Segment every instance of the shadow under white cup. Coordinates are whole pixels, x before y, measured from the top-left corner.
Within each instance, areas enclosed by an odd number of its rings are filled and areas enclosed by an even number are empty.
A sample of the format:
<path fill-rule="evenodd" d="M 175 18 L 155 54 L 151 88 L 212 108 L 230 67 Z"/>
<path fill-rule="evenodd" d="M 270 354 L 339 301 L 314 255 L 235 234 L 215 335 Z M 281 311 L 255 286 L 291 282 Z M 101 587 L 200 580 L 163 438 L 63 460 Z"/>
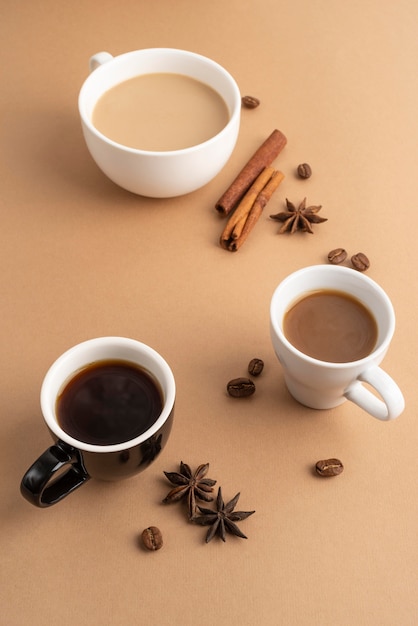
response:
<path fill-rule="evenodd" d="M 241 107 L 240 91 L 233 77 L 220 65 L 207 57 L 184 50 L 168 48 L 153 48 L 129 52 L 115 57 L 104 51 L 90 58 L 91 73 L 80 90 L 78 104 L 84 138 L 91 155 L 98 166 L 117 185 L 131 192 L 148 197 L 165 198 L 187 194 L 204 186 L 220 172 L 230 157 L 237 141 L 240 123 Z M 224 100 L 229 113 L 229 121 L 221 131 L 203 143 L 179 150 L 159 151 L 140 150 L 117 143 L 98 131 L 92 123 L 93 112 L 99 98 L 110 89 L 120 83 L 136 76 L 150 73 L 175 73 L 196 79 L 214 89 Z"/>
<path fill-rule="evenodd" d="M 375 281 L 351 268 L 328 265 L 318 265 L 304 268 L 291 274 L 280 283 L 273 295 L 270 308 L 270 326 L 272 343 L 276 354 L 282 366 L 286 385 L 292 396 L 303 405 L 316 409 L 329 409 L 337 406 L 349 399 L 374 417 L 381 420 L 389 420 L 398 417 L 404 409 L 404 398 L 398 386 L 389 375 L 379 367 L 388 349 L 395 330 L 395 315 L 390 299 L 384 291 Z M 312 358 L 295 348 L 286 337 L 283 331 L 283 319 L 290 306 L 303 296 L 315 290 L 333 290 L 347 293 L 361 302 L 373 315 L 377 323 L 378 335 L 376 346 L 368 356 L 356 361 L 345 363 L 331 363 Z M 377 393 L 379 398 L 362 384 L 369 384 Z"/>

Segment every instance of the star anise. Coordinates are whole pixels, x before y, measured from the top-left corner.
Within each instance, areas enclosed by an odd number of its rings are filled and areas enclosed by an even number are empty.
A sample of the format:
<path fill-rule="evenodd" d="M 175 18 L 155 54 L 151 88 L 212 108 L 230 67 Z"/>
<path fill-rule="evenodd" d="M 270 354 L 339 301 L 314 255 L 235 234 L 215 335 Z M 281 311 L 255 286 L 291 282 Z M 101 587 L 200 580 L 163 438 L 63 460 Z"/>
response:
<path fill-rule="evenodd" d="M 141 444 L 140 448 L 142 455 L 142 459 L 139 465 L 150 464 L 158 456 L 161 451 L 162 447 L 162 435 L 161 432 L 158 436 L 154 435 L 149 439 L 142 444 Z"/>
<path fill-rule="evenodd" d="M 212 540 L 217 533 L 225 543 L 226 537 L 226 532 L 242 538 L 247 538 L 239 528 L 235 522 L 242 521 L 251 515 L 256 511 L 243 512 L 245 511 L 233 511 L 241 494 L 237 493 L 234 498 L 225 504 L 222 495 L 221 487 L 219 487 L 216 502 L 216 510 L 214 510 L 198 506 L 197 507 L 202 514 L 201 516 L 195 516 L 193 521 L 202 525 L 210 525 L 206 537 L 206 543 Z"/>
<path fill-rule="evenodd" d="M 216 480 L 205 478 L 209 468 L 209 463 L 199 465 L 193 474 L 190 467 L 187 463 L 180 462 L 180 472 L 163 472 L 167 478 L 175 487 L 167 495 L 162 502 L 169 503 L 177 502 L 187 496 L 189 518 L 192 520 L 196 512 L 196 498 L 208 502 L 212 501 L 213 497 L 209 494 L 213 491 L 213 487 L 216 483 Z"/>
<path fill-rule="evenodd" d="M 286 198 L 286 204 L 287 210 L 274 215 L 270 215 L 270 218 L 283 223 L 279 231 L 279 235 L 287 231 L 292 234 L 298 230 L 304 231 L 313 234 L 311 224 L 320 223 L 327 221 L 327 218 L 319 217 L 317 214 L 322 207 L 320 206 L 310 206 L 306 207 L 306 197 L 296 209 L 295 205 Z"/>

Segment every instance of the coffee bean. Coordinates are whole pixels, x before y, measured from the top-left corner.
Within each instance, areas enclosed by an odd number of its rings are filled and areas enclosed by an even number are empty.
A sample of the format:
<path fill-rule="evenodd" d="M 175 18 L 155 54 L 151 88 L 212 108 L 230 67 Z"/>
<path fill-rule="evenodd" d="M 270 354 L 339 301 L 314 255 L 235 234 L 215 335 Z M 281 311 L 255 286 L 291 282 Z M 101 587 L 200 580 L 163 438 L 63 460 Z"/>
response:
<path fill-rule="evenodd" d="M 243 96 L 242 99 L 242 105 L 246 108 L 253 109 L 259 106 L 260 105 L 260 101 L 259 99 L 252 96 Z"/>
<path fill-rule="evenodd" d="M 343 262 L 347 257 L 347 253 L 345 249 L 341 248 L 336 248 L 338 249 L 331 250 L 328 254 L 328 261 L 332 264 L 339 264 Z"/>
<path fill-rule="evenodd" d="M 235 397 L 247 397 L 251 395 L 255 392 L 255 386 L 254 382 L 247 378 L 240 377 L 232 380 L 227 383 L 227 391 L 230 396 Z"/>
<path fill-rule="evenodd" d="M 319 476 L 326 477 L 330 477 L 335 476 L 341 474 L 344 468 L 342 463 L 339 459 L 331 458 L 333 459 L 322 460 L 317 462 L 315 466 L 316 471 Z"/>
<path fill-rule="evenodd" d="M 259 376 L 263 370 L 264 366 L 264 364 L 263 360 L 258 358 L 254 358 L 249 362 L 248 369 L 249 374 L 253 376 Z"/>
<path fill-rule="evenodd" d="M 163 545 L 163 540 L 161 532 L 156 526 L 151 526 L 143 530 L 141 537 L 142 537 L 142 541 L 144 545 L 148 550 L 153 551 L 159 550 Z"/>
<path fill-rule="evenodd" d="M 357 270 L 362 272 L 367 270 L 370 266 L 370 262 L 366 255 L 363 253 L 359 252 L 351 257 L 351 262 L 354 268 Z"/>
<path fill-rule="evenodd" d="M 298 165 L 297 170 L 298 176 L 303 179 L 307 179 L 312 175 L 312 171 L 310 165 L 306 163 L 301 163 L 303 164 Z"/>

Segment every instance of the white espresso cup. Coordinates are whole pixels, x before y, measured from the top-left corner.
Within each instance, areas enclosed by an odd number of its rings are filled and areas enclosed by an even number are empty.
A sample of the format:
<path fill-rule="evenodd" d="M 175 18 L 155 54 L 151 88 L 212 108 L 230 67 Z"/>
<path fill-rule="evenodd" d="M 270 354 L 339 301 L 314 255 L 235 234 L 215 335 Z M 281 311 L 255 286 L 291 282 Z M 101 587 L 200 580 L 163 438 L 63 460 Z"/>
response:
<path fill-rule="evenodd" d="M 90 74 L 81 88 L 78 102 L 83 134 L 90 153 L 99 168 L 115 183 L 126 190 L 144 196 L 162 198 L 178 196 L 191 192 L 205 185 L 219 173 L 230 157 L 237 141 L 240 123 L 241 98 L 238 86 L 232 76 L 215 61 L 195 53 L 179 49 L 161 48 L 153 48 L 129 52 L 115 57 L 104 51 L 90 58 Z M 152 73 L 167 73 L 180 74 L 198 80 L 215 90 L 223 99 L 228 109 L 229 120 L 222 130 L 208 140 L 196 145 L 182 149 L 165 151 L 153 151 L 137 149 L 117 143 L 97 130 L 92 122 L 93 111 L 100 97 L 111 88 L 122 82 L 137 76 Z"/>
<path fill-rule="evenodd" d="M 399 388 L 390 376 L 379 367 L 387 351 L 395 330 L 395 315 L 390 299 L 384 291 L 375 281 L 353 269 L 339 266 L 327 265 L 319 265 L 304 268 L 291 274 L 280 283 L 272 297 L 270 311 L 270 326 L 272 343 L 276 354 L 282 366 L 286 385 L 291 395 L 300 403 L 313 409 L 328 409 L 338 406 L 348 399 L 379 420 L 389 420 L 398 417 L 404 409 L 404 398 Z M 296 349 L 285 336 L 283 329 L 283 321 L 286 313 L 293 304 L 310 293 L 318 290 L 332 290 L 342 292 L 358 300 L 372 313 L 377 325 L 377 342 L 372 352 L 365 357 L 356 361 L 339 363 L 322 361 L 311 357 Z M 370 385 L 378 395 L 366 388 L 363 383 Z"/>

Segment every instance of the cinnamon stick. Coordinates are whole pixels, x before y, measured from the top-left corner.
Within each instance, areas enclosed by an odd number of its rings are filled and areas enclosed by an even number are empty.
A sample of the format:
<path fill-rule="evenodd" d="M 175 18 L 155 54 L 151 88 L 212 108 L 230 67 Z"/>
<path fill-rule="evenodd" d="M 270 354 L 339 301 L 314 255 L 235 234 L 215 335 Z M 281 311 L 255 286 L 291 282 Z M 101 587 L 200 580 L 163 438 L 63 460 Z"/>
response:
<path fill-rule="evenodd" d="M 288 140 L 281 131 L 275 129 L 257 150 L 253 155 L 215 205 L 216 210 L 222 215 L 227 216 L 236 206 L 263 169 L 270 166 L 273 161 L 285 146 Z"/>
<path fill-rule="evenodd" d="M 230 242 L 228 248 L 231 251 L 236 251 L 241 247 L 248 237 L 262 213 L 264 208 L 270 199 L 272 195 L 284 178 L 284 174 L 280 171 L 276 171 L 266 186 L 259 195 L 253 205 L 241 233 L 238 238 Z"/>
<path fill-rule="evenodd" d="M 235 252 L 241 247 L 248 237 L 261 215 L 264 208 L 277 188 L 284 178 L 284 173 L 274 170 L 267 183 L 256 197 L 255 200 L 247 214 L 243 216 L 236 222 L 235 226 L 231 231 L 228 239 L 223 239 L 226 228 L 221 238 L 221 245 L 230 251 Z M 234 214 L 228 221 L 233 222 Z M 241 207 L 241 203 L 236 210 L 237 212 Z"/>
<path fill-rule="evenodd" d="M 265 168 L 259 175 L 248 190 L 232 215 L 229 219 L 221 235 L 220 242 L 222 247 L 226 247 L 231 238 L 237 238 L 241 232 L 250 211 L 256 199 L 271 178 L 275 170 L 272 168 Z"/>

